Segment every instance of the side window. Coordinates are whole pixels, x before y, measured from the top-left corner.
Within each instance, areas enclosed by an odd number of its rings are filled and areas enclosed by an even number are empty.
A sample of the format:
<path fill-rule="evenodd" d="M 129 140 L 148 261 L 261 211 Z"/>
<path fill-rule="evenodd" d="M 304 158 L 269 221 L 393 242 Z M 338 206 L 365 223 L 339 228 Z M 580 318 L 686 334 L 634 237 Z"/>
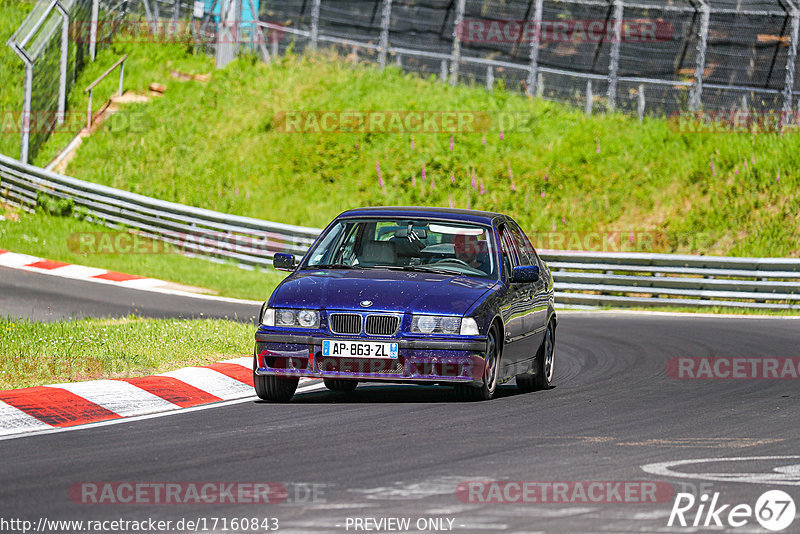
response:
<path fill-rule="evenodd" d="M 505 225 L 500 228 L 500 243 L 503 265 L 503 269 L 507 276 L 510 276 L 513 267 L 519 265 L 520 265 L 518 255 L 514 241 L 510 231 L 507 225 Z"/>
<path fill-rule="evenodd" d="M 508 222 L 508 228 L 510 229 L 520 253 L 520 265 L 539 265 L 535 251 L 528 238 L 516 223 L 512 222 Z"/>

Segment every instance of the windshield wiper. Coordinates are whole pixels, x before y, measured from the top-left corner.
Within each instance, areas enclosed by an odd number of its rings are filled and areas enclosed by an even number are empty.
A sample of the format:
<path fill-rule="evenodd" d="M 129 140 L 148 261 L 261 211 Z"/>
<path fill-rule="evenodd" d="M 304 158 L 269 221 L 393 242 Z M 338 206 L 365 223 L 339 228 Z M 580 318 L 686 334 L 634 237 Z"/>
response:
<path fill-rule="evenodd" d="M 456 271 L 445 269 L 439 268 L 434 266 L 420 265 L 409 265 L 403 267 L 403 270 L 416 271 L 433 272 L 431 273 L 444 274 L 454 276 L 463 276 L 464 273 Z"/>
<path fill-rule="evenodd" d="M 358 265 L 351 265 L 339 263 L 335 264 L 328 264 L 310 265 L 306 267 L 309 269 L 346 269 L 344 270 L 353 269 L 363 269 L 363 267 Z"/>

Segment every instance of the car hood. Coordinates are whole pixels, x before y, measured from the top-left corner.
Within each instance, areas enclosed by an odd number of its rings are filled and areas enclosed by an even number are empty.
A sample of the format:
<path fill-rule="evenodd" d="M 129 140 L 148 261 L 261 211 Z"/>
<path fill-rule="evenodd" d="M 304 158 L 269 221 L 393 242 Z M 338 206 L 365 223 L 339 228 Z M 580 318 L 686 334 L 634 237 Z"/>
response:
<path fill-rule="evenodd" d="M 496 281 L 469 277 L 444 275 L 432 273 L 380 270 L 303 270 L 295 273 L 282 282 L 273 294 L 270 305 L 274 307 L 305 307 L 313 309 L 342 309 L 462 315 L 485 293 L 496 285 Z M 372 305 L 368 307 L 361 306 L 361 301 L 371 301 Z"/>

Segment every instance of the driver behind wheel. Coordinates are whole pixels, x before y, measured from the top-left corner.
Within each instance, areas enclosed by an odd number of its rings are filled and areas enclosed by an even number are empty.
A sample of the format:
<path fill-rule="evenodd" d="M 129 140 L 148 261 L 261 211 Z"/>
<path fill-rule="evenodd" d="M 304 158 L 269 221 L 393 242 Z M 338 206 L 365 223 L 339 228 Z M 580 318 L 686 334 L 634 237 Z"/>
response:
<path fill-rule="evenodd" d="M 485 241 L 480 241 L 477 235 L 457 234 L 454 239 L 455 257 L 472 267 L 480 270 L 486 273 L 490 272 L 490 259 Z"/>

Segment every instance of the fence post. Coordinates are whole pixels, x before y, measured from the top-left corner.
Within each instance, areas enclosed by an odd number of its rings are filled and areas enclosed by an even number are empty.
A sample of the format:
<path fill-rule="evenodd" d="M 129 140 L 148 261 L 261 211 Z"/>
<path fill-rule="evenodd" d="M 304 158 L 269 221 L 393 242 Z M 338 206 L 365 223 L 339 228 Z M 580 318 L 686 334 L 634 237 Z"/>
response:
<path fill-rule="evenodd" d="M 785 83 L 783 94 L 783 114 L 786 115 L 792 111 L 792 95 L 794 84 L 795 68 L 795 64 L 797 56 L 797 49 L 798 31 L 800 28 L 800 13 L 796 7 L 793 7 L 791 16 L 790 43 L 787 60 Z"/>
<path fill-rule="evenodd" d="M 533 95 L 534 88 L 538 81 L 538 58 L 541 35 L 541 27 L 543 7 L 543 0 L 536 0 L 534 15 L 534 32 L 531 46 L 530 55 L 529 70 L 528 74 L 526 92 L 529 97 Z"/>
<path fill-rule="evenodd" d="M 69 13 L 60 3 L 56 3 L 62 15 L 61 51 L 60 62 L 57 124 L 61 125 L 64 121 L 66 106 L 67 80 L 67 74 L 69 51 Z"/>
<path fill-rule="evenodd" d="M 177 27 L 180 15 L 180 7 L 181 3 L 180 0 L 173 0 L 173 10 L 172 23 L 169 34 L 171 36 L 177 33 L 178 29 Z"/>
<path fill-rule="evenodd" d="M 694 112 L 700 109 L 702 101 L 703 84 L 705 65 L 705 61 L 710 18 L 710 7 L 706 2 L 701 0 L 701 20 L 699 34 L 699 40 L 697 50 L 694 87 L 690 98 L 689 107 L 690 111 Z"/>
<path fill-rule="evenodd" d="M 125 64 L 123 60 L 121 64 L 120 63 L 120 67 L 119 84 L 118 93 L 120 97 L 123 95 L 124 79 L 124 74 Z"/>
<path fill-rule="evenodd" d="M 621 29 L 623 14 L 623 0 L 614 0 L 613 22 L 614 26 L 614 37 L 611 45 L 609 70 L 608 77 L 607 106 L 609 111 L 614 111 L 616 107 L 616 103 L 618 79 L 618 73 L 621 38 Z"/>
<path fill-rule="evenodd" d="M 238 33 L 236 29 L 237 24 L 236 15 L 239 11 L 237 8 L 238 0 L 220 0 L 220 13 L 217 28 L 216 68 L 222 68 L 232 61 L 235 56 L 235 52 L 234 33 Z"/>
<path fill-rule="evenodd" d="M 256 40 L 264 61 L 268 63 L 271 61 L 271 56 L 264 43 L 264 38 L 262 28 L 257 24 L 260 20 L 260 16 L 255 7 L 253 0 L 248 0 L 251 13 L 254 19 L 251 23 L 251 36 L 255 36 L 257 34 Z M 255 52 L 255 45 L 253 45 L 254 50 Z"/>
<path fill-rule="evenodd" d="M 382 70 L 386 65 L 387 54 L 389 45 L 389 31 L 391 19 L 392 0 L 383 0 L 382 14 L 381 19 L 380 47 L 379 54 L 379 65 Z"/>
<path fill-rule="evenodd" d="M 456 11 L 454 23 L 453 38 L 453 44 L 451 56 L 450 75 L 450 85 L 456 85 L 458 79 L 461 50 L 461 40 L 460 36 L 465 10 L 465 0 L 457 0 Z"/>
<path fill-rule="evenodd" d="M 96 58 L 96 54 L 99 17 L 99 0 L 92 0 L 90 30 L 90 56 L 92 63 Z"/>
<path fill-rule="evenodd" d="M 311 44 L 311 49 L 316 49 L 318 43 L 319 21 L 321 2 L 321 0 L 314 0 L 312 5 L 311 24 L 310 36 Z"/>
<path fill-rule="evenodd" d="M 21 150 L 20 161 L 23 163 L 28 163 L 30 137 L 31 115 L 32 86 L 33 82 L 33 66 L 32 62 L 27 62 L 25 68 L 25 91 L 23 105 L 23 111 L 21 129 Z"/>
<path fill-rule="evenodd" d="M 592 82 L 589 78 L 586 85 L 586 93 L 585 112 L 587 115 L 591 115 L 593 111 L 593 91 Z"/>

